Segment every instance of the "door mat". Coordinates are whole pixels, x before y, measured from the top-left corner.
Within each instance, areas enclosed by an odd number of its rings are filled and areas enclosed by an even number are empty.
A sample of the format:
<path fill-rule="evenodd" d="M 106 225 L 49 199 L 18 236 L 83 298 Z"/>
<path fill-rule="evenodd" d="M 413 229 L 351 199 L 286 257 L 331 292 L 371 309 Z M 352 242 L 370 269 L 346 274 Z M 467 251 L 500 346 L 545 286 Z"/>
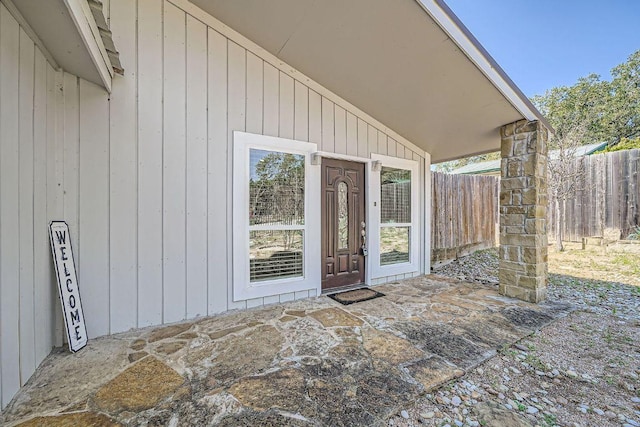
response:
<path fill-rule="evenodd" d="M 360 289 L 351 290 L 343 292 L 328 295 L 328 297 L 344 305 L 347 305 L 355 303 L 369 300 L 380 297 L 385 296 L 385 294 L 378 292 L 368 288 L 358 288 Z"/>

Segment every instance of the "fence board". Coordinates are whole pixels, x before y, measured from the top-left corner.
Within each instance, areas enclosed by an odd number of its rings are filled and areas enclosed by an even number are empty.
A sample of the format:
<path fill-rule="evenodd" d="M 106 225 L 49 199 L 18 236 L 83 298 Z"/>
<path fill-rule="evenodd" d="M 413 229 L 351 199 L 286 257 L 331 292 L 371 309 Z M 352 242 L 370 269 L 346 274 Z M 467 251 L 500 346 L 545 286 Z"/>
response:
<path fill-rule="evenodd" d="M 432 175 L 432 227 L 431 231 L 432 245 L 432 261 L 435 266 L 480 249 L 494 246 L 498 218 L 499 178 L 491 176 L 453 175 L 435 172 Z"/>
<path fill-rule="evenodd" d="M 576 159 L 585 172 L 581 183 L 574 194 L 564 202 L 565 222 L 563 229 L 564 240 L 579 241 L 584 237 L 603 237 L 609 228 L 624 239 L 635 227 L 640 225 L 640 149 L 593 155 Z M 475 175 L 455 175 L 432 172 L 432 227 L 431 231 L 432 261 L 435 266 L 480 249 L 495 246 L 496 225 L 499 221 L 499 177 Z M 547 229 L 550 236 L 554 235 L 557 221 L 553 198 L 549 196 L 549 204 Z M 549 175 L 549 180 L 555 179 Z"/>
<path fill-rule="evenodd" d="M 640 189 L 638 185 L 638 174 L 640 158 L 640 150 L 635 149 L 594 155 L 575 160 L 584 168 L 584 179 L 582 185 L 578 187 L 577 191 L 564 202 L 565 222 L 563 226 L 563 239 L 569 241 L 578 241 L 585 237 L 604 237 L 606 230 L 614 230 L 610 233 L 623 238 L 630 234 L 634 227 L 640 225 Z M 549 201 L 549 215 L 548 230 L 550 234 L 554 233 L 557 219 L 554 207 L 555 200 L 550 196 Z"/>

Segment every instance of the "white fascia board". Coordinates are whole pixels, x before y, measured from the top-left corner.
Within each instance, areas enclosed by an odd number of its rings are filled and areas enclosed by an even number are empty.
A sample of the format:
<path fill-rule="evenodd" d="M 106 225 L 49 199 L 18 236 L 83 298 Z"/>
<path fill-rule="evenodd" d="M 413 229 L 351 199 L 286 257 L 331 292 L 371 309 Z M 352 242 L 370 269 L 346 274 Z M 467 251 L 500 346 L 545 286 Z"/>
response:
<path fill-rule="evenodd" d="M 529 121 L 540 120 L 544 121 L 539 113 L 531 109 L 531 106 L 526 103 L 514 89 L 510 83 L 506 81 L 498 70 L 493 66 L 491 62 L 486 56 L 467 35 L 441 6 L 437 0 L 416 0 L 431 17 L 447 34 L 454 42 L 503 95 L 511 104 L 515 108 Z M 544 124 L 548 127 L 548 123 Z"/>
<path fill-rule="evenodd" d="M 106 90 L 111 93 L 112 80 L 114 73 L 95 20 L 88 4 L 86 0 L 63 0 L 88 51 L 91 58 L 100 76 Z"/>

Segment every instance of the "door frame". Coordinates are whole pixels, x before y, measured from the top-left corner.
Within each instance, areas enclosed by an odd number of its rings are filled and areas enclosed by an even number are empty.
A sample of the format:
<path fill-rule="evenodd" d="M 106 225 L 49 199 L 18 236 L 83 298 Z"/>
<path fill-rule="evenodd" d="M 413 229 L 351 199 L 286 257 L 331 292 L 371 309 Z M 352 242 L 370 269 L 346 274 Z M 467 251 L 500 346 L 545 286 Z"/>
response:
<path fill-rule="evenodd" d="M 370 183 L 372 171 L 373 159 L 350 155 L 322 151 L 312 152 L 312 162 L 317 162 L 321 167 L 321 158 L 326 158 L 349 161 L 357 163 L 361 163 L 365 164 L 365 183 L 364 187 L 365 195 L 365 219 L 367 226 L 367 249 L 371 244 L 369 232 L 372 216 L 370 188 Z M 370 266 L 369 255 L 365 259 L 365 268 L 364 281 L 363 285 L 370 286 L 372 270 Z M 322 192 L 322 173 L 320 173 L 320 179 L 317 184 L 317 191 Z M 318 284 L 318 295 L 322 294 L 322 272 Z M 318 263 L 322 263 L 321 256 L 318 259 Z M 328 290 L 329 294 L 333 291 Z"/>

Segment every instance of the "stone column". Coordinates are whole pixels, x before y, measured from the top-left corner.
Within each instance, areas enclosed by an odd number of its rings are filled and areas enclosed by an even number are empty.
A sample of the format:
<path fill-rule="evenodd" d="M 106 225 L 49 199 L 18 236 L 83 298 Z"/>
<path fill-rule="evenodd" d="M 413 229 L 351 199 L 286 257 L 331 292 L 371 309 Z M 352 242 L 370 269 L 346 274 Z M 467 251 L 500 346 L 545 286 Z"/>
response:
<path fill-rule="evenodd" d="M 546 211 L 548 202 L 547 191 L 547 147 L 548 131 L 540 122 L 522 120 L 501 127 L 501 156 L 500 228 L 499 273 L 499 294 L 535 303 L 543 301 L 546 295 L 547 267 L 547 244 Z"/>

